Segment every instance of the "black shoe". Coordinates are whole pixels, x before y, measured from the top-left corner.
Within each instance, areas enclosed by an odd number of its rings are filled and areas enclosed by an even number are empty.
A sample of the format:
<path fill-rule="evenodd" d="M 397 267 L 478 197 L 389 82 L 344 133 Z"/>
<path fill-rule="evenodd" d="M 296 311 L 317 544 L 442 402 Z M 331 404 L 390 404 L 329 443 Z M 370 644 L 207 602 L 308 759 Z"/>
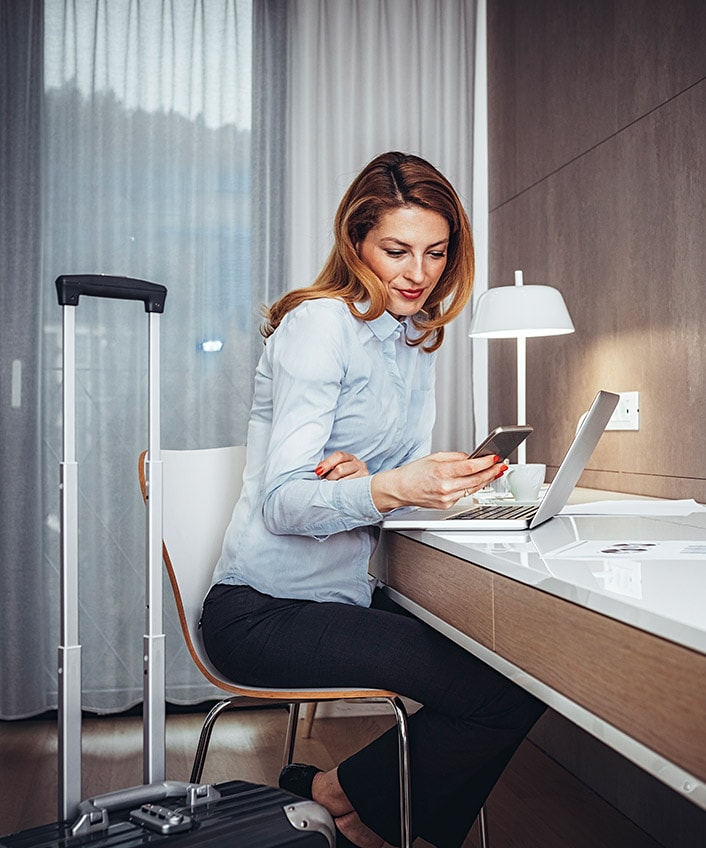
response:
<path fill-rule="evenodd" d="M 314 776 L 322 770 L 314 766 L 298 763 L 294 763 L 284 767 L 280 773 L 279 778 L 279 787 L 294 794 L 308 799 L 312 799 L 312 788 Z"/>

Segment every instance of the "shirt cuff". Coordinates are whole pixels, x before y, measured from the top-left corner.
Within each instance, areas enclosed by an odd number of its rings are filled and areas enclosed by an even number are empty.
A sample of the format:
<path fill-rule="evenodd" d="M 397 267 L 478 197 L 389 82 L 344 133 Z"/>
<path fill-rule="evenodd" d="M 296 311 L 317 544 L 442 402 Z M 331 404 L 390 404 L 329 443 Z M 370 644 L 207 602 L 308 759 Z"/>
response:
<path fill-rule="evenodd" d="M 372 475 L 367 475 L 363 477 L 340 481 L 336 488 L 335 498 L 336 508 L 344 515 L 354 515 L 369 523 L 380 523 L 384 517 L 375 506 L 371 493 Z"/>

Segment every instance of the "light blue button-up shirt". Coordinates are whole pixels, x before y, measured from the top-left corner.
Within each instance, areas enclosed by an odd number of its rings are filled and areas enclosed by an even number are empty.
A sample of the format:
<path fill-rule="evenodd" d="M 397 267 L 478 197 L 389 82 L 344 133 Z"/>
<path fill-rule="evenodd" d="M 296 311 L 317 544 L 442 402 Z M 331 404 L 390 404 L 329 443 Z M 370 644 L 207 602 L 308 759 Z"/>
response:
<path fill-rule="evenodd" d="M 340 449 L 365 461 L 370 475 L 399 466 L 429 453 L 435 413 L 434 388 L 434 356 L 406 343 L 404 334 L 416 332 L 387 313 L 369 323 L 353 317 L 343 301 L 324 298 L 305 302 L 287 314 L 268 341 L 256 372 L 247 443 L 247 458 L 242 491 L 225 536 L 222 553 L 214 572 L 213 582 L 249 586 L 275 597 L 369 605 L 371 594 L 368 565 L 378 539 L 381 514 L 372 502 L 370 476 L 337 481 L 319 480 L 313 471 L 324 458 Z"/>

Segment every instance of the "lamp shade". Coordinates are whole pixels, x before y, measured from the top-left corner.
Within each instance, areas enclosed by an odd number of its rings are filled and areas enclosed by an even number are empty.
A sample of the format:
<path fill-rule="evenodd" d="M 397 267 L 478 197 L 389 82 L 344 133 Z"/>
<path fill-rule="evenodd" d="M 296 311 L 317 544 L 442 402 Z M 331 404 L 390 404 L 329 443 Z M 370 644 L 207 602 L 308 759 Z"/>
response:
<path fill-rule="evenodd" d="M 553 287 L 541 285 L 517 285 L 495 287 L 487 290 L 479 298 L 474 311 L 468 336 L 484 338 L 508 338 L 537 337 L 572 333 L 575 329 L 561 293 Z"/>

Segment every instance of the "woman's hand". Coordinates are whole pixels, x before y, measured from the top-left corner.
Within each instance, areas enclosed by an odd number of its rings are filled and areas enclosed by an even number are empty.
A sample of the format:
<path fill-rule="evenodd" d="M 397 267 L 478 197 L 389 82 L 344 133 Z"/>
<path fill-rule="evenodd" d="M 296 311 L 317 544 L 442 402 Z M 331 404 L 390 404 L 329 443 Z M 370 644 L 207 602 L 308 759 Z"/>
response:
<path fill-rule="evenodd" d="M 351 454 L 340 451 L 337 451 L 324 459 L 315 470 L 315 474 L 321 479 L 332 480 L 351 479 L 349 478 L 368 476 L 369 474 L 366 463 Z"/>
<path fill-rule="evenodd" d="M 371 492 L 376 508 L 383 513 L 402 506 L 414 506 L 445 509 L 451 507 L 462 497 L 479 490 L 504 474 L 507 468 L 498 457 L 489 456 L 470 460 L 466 454 L 455 452 L 438 452 L 395 469 L 375 474 L 372 479 Z"/>

